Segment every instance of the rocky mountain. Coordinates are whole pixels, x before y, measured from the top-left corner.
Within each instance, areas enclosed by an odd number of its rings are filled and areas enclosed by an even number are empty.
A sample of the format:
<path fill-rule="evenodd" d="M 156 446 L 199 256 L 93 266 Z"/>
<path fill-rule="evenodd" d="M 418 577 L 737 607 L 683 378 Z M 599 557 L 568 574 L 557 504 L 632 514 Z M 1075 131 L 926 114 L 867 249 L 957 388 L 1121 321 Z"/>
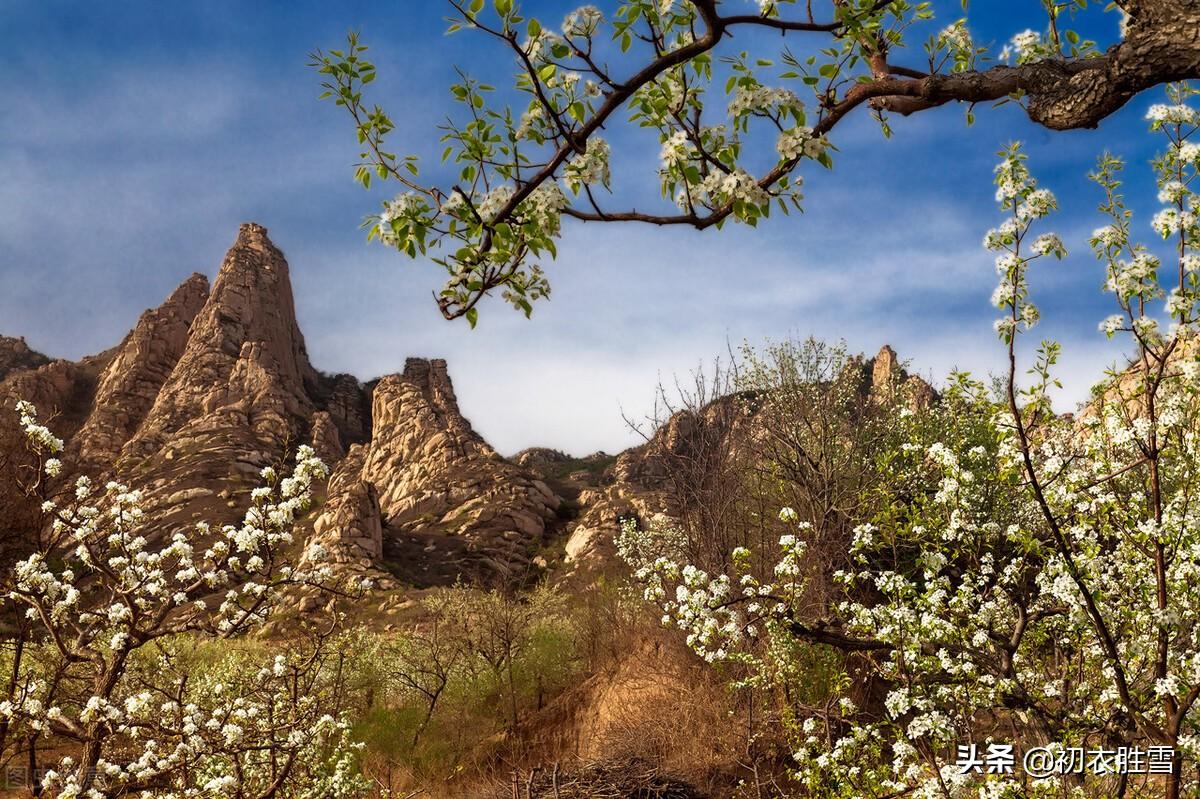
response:
<path fill-rule="evenodd" d="M 77 362 L 54 360 L 31 350 L 22 339 L 0 338 L 0 463 L 7 461 L 9 475 L 31 477 L 12 407 L 19 398 L 35 402 L 53 431 L 66 441 L 67 474 L 81 471 L 103 480 L 116 479 L 142 489 L 159 534 L 193 530 L 200 519 L 218 525 L 240 518 L 265 466 L 283 463 L 298 444 L 310 443 L 333 470 L 299 554 L 302 559 L 329 561 L 344 569 L 416 586 L 447 584 L 460 579 L 488 582 L 523 581 L 559 557 L 568 573 L 606 567 L 612 560 L 612 540 L 624 516 L 647 517 L 665 509 L 664 464 L 697 445 L 697 433 L 725 435 L 750 423 L 727 397 L 698 410 L 675 413 L 645 444 L 615 456 L 600 453 L 578 458 L 547 448 L 531 448 L 505 460 L 472 427 L 459 408 L 445 360 L 408 357 L 401 372 L 364 384 L 351 375 L 325 376 L 311 365 L 296 318 L 287 260 L 259 224 L 243 225 L 211 284 L 201 273 L 190 276 L 159 307 L 146 311 L 118 347 Z M 927 383 L 904 373 L 893 350 L 885 346 L 874 359 L 853 361 L 851 379 L 867 397 L 929 403 L 934 395 Z M 37 510 L 12 479 L 0 480 L 0 551 L 13 553 L 29 535 Z"/>
<path fill-rule="evenodd" d="M 417 583 L 491 574 L 511 579 L 527 568 L 561 501 L 544 482 L 525 469 L 502 459 L 471 427 L 459 410 L 445 361 L 408 358 L 403 373 L 386 376 L 373 387 L 371 441 L 353 446 L 331 476 L 328 503 L 315 524 L 315 533 L 307 555 L 324 550 L 340 563 L 353 562 L 366 569 L 383 561 L 396 565 L 405 578 Z"/>
<path fill-rule="evenodd" d="M 287 260 L 260 225 L 243 224 L 211 287 L 204 275 L 191 275 L 160 307 L 147 311 L 117 348 L 79 362 L 53 360 L 30 350 L 22 339 L 0 338 L 0 456 L 19 467 L 25 457 L 12 409 L 18 399 L 34 401 L 54 432 L 66 441 L 67 471 L 120 480 L 144 491 L 147 508 L 162 534 L 191 529 L 201 519 L 217 524 L 235 520 L 245 508 L 263 467 L 281 462 L 298 444 L 311 443 L 334 470 L 306 555 L 326 549 L 335 561 L 349 566 L 387 571 L 418 582 L 450 581 L 461 576 L 487 580 L 517 577 L 541 546 L 560 500 L 533 472 L 500 458 L 460 413 L 444 361 L 408 358 L 403 372 L 365 386 L 350 375 L 325 376 L 311 366 L 296 318 Z M 30 501 L 10 479 L 0 489 L 0 535 L 18 547 L 34 516 Z"/>
<path fill-rule="evenodd" d="M 596 571 L 615 559 L 614 541 L 625 518 L 648 519 L 662 513 L 673 514 L 669 476 L 701 463 L 707 475 L 720 471 L 722 457 L 728 463 L 737 459 L 729 453 L 738 446 L 737 440 L 751 441 L 762 432 L 751 402 L 741 402 L 737 396 L 725 396 L 698 408 L 676 411 L 657 428 L 645 443 L 617 455 L 597 480 L 587 481 L 575 499 L 580 512 L 567 531 L 564 562 L 567 573 Z M 893 348 L 885 345 L 873 359 L 851 358 L 842 377 L 855 386 L 857 395 L 867 403 L 898 401 L 911 407 L 926 407 L 937 400 L 936 391 L 919 376 L 907 374 Z M 580 472 L 569 476 L 578 480 Z"/>

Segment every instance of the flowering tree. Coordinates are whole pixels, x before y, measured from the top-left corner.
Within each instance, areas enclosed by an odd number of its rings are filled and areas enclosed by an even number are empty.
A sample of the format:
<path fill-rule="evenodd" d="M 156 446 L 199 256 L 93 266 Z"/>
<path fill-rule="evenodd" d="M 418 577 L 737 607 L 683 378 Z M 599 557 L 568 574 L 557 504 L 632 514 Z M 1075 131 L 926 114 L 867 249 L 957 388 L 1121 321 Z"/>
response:
<path fill-rule="evenodd" d="M 806 541 L 816 533 L 788 507 L 780 515 L 798 528 L 780 540 L 771 581 L 756 578 L 747 549 L 734 553 L 735 571 L 712 576 L 678 560 L 671 531 L 626 531 L 622 545 L 651 599 L 705 659 L 747 667 L 748 683 L 784 690 L 793 678 L 796 646 L 814 646 L 857 655 L 858 678 L 884 687 L 880 696 L 849 696 L 846 680 L 832 682 L 821 702 L 791 702 L 783 714 L 798 783 L 811 795 L 857 797 L 1179 796 L 1200 786 L 1200 571 L 1200 523 L 1194 498 L 1200 484 L 1197 424 L 1200 420 L 1200 351 L 1197 347 L 1200 251 L 1196 181 L 1200 152 L 1193 140 L 1200 123 L 1186 88 L 1170 87 L 1170 103 L 1150 109 L 1151 128 L 1166 138 L 1165 152 L 1154 162 L 1163 208 L 1149 225 L 1173 250 L 1169 265 L 1133 238 L 1131 216 L 1119 194 L 1121 161 L 1106 154 L 1092 177 L 1104 192 L 1101 210 L 1110 220 L 1090 240 L 1120 312 L 1100 324 L 1106 335 L 1129 334 L 1135 354 L 1131 364 L 1102 382 L 1078 419 L 1054 415 L 1049 400 L 1058 345 L 1044 341 L 1024 389 L 1018 386 L 1017 340 L 1039 320 L 1025 278 L 1036 261 L 1066 253 L 1059 237 L 1035 229 L 1056 207 L 1054 196 L 1036 184 L 1017 145 L 1005 150 L 996 172 L 996 196 L 1005 220 L 985 237 L 1001 279 L 992 300 L 1003 312 L 995 327 L 1008 352 L 1009 370 L 998 397 L 960 374 L 928 413 L 896 413 L 896 440 L 879 457 L 892 478 L 873 492 L 850 546 L 852 565 L 836 574 L 846 591 L 821 620 L 801 612 Z M 1008 744 L 1044 748 L 1051 765 L 1046 774 L 987 773 L 955 762 L 961 746 Z M 1131 773 L 1116 753 L 1155 745 L 1169 755 L 1161 776 Z M 1071 758 L 1082 748 L 1102 751 L 1099 757 L 1072 769 Z"/>
<path fill-rule="evenodd" d="M 24 616 L 5 668 L 11 676 L 0 709 L 0 724 L 5 744 L 24 745 L 30 765 L 37 767 L 38 741 L 60 757 L 37 787 L 60 797 L 129 795 L 175 797 L 356 796 L 364 787 L 354 768 L 355 753 L 345 722 L 327 713 L 315 688 L 329 651 L 330 626 L 263 664 L 230 654 L 195 668 L 199 642 L 237 637 L 262 624 L 286 587 L 327 583 L 328 570 L 297 571 L 288 564 L 295 525 L 310 505 L 312 484 L 328 473 L 309 447 L 300 447 L 293 472 L 284 478 L 268 467 L 242 522 L 215 530 L 203 523 L 165 538 L 142 507 L 141 493 L 113 481 L 102 487 L 82 476 L 57 496 L 41 478 L 30 487 L 41 493 L 44 526 L 37 529 L 34 550 L 0 581 L 6 596 L 5 609 Z M 18 403 L 21 426 L 46 478 L 61 476 L 63 443 L 39 422 L 31 404 Z"/>
<path fill-rule="evenodd" d="M 406 189 L 368 222 L 370 236 L 413 257 L 442 246 L 435 259 L 451 276 L 436 299 L 444 316 L 476 322 L 479 299 L 496 289 L 526 315 L 550 287 L 537 259 L 555 255 L 562 218 L 719 228 L 727 219 L 754 225 L 777 205 L 781 213 L 801 205 L 802 170 L 811 162 L 830 165 L 830 133 L 849 114 L 864 106 L 887 128 L 887 114 L 906 115 L 952 102 L 1022 101 L 1032 120 L 1051 129 L 1092 127 L 1149 86 L 1200 75 L 1200 50 L 1192 33 L 1200 24 L 1200 9 L 1187 0 L 1118 0 L 1109 6 L 1123 14 L 1122 38 L 1104 51 L 1066 27 L 1069 16 L 1087 12 L 1088 0 L 1040 0 L 1048 20 L 1044 32 L 1022 31 L 997 53 L 974 41 L 965 17 L 926 37 L 923 56 L 900 59 L 906 40 L 923 34 L 932 16 L 931 3 L 905 0 L 759 1 L 756 14 L 719 0 L 626 0 L 608 14 L 589 4 L 573 10 L 557 28 L 523 14 L 515 0 L 446 0 L 452 14 L 451 32 L 466 29 L 493 40 L 516 60 L 515 91 L 496 95 L 493 87 L 466 75 L 450 89 L 465 113 L 445 126 L 443 159 L 459 169 L 455 183 L 440 187 L 420 182 L 416 156 L 397 156 L 386 144 L 395 123 L 381 107 L 364 102 L 364 89 L 377 75 L 364 46 L 352 33 L 345 49 L 314 53 L 312 64 L 325 76 L 324 93 L 352 115 L 363 150 L 356 177 L 366 187 L 373 177 L 396 180 Z M 600 135 L 622 115 L 657 134 L 662 162 L 656 180 L 668 207 L 655 211 L 612 209 L 602 198 L 612 179 L 610 144 Z M 778 75 L 770 53 L 730 52 L 717 61 L 728 39 L 753 29 L 780 34 L 784 42 Z M 711 100 L 713 80 L 724 82 L 725 103 Z"/>

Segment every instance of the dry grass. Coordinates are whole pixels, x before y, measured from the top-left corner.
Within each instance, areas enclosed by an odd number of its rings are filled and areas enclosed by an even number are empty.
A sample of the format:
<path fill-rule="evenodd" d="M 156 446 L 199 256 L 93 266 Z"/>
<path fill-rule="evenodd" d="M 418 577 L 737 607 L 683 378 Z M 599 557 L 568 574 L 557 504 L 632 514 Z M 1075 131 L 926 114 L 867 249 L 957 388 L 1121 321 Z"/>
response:
<path fill-rule="evenodd" d="M 599 762 L 580 762 L 563 766 L 557 763 L 549 767 L 539 767 L 522 774 L 516 774 L 507 785 L 496 787 L 491 795 L 496 799 L 704 799 L 705 795 L 689 783 L 670 774 L 655 765 L 634 759 L 610 759 Z"/>

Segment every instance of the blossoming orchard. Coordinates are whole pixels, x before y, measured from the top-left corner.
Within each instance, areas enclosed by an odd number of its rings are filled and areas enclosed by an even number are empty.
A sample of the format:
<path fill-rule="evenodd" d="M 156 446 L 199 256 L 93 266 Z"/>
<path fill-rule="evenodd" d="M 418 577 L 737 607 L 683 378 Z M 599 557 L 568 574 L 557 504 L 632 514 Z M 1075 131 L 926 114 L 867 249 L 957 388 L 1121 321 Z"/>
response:
<path fill-rule="evenodd" d="M 330 648 L 328 631 L 319 631 L 294 649 L 258 665 L 218 662 L 198 671 L 190 661 L 193 637 L 230 638 L 261 625 L 285 588 L 332 582 L 328 568 L 295 569 L 285 556 L 295 525 L 310 505 L 312 486 L 328 472 L 309 447 L 299 448 L 293 473 L 281 478 L 269 467 L 242 523 L 213 531 L 204 523 L 152 545 L 146 536 L 158 533 L 143 510 L 141 492 L 113 482 L 101 487 L 82 475 L 69 491 L 53 498 L 45 482 L 35 478 L 30 490 L 46 495 L 41 508 L 45 524 L 31 554 L 17 562 L 4 582 L 8 598 L 25 612 L 11 660 L 7 698 L 0 700 L 0 744 L 26 738 L 33 763 L 38 739 L 53 741 L 52 750 L 69 751 L 30 784 L 62 798 L 128 795 L 186 797 L 303 795 L 332 797 L 358 795 L 365 785 L 353 767 L 354 752 L 345 720 L 329 714 L 313 688 Z M 36 408 L 23 401 L 17 407 L 21 426 L 45 478 L 60 477 L 63 442 L 38 421 Z"/>
<path fill-rule="evenodd" d="M 735 239 L 747 273 L 762 266 L 751 228 L 792 224 L 796 235 L 857 238 L 942 179 L 941 139 L 924 143 L 919 183 L 838 216 L 814 176 L 861 155 L 863 135 L 913 135 L 898 119 L 958 103 L 964 128 L 1008 113 L 1039 138 L 1072 143 L 1064 158 L 1023 142 L 997 137 L 974 183 L 954 178 L 955 209 L 915 225 L 916 256 L 898 239 L 879 287 L 847 281 L 839 299 L 797 261 L 795 283 L 839 324 L 875 301 L 888 312 L 846 332 L 892 335 L 890 313 L 933 318 L 974 289 L 965 269 L 985 275 L 978 324 L 946 311 L 944 341 L 978 330 L 1000 371 L 922 378 L 887 345 L 872 358 L 810 337 L 741 344 L 691 375 L 660 384 L 646 423 L 626 418 L 637 446 L 576 458 L 551 439 L 503 456 L 466 417 L 602 392 L 551 367 L 564 362 L 590 377 L 582 352 L 554 362 L 555 333 L 593 333 L 622 370 L 659 340 L 686 347 L 674 301 L 754 325 L 803 301 L 733 274 L 716 298 L 633 286 L 659 331 L 636 330 L 636 314 L 552 321 L 547 346 L 509 370 L 500 359 L 457 399 L 446 360 L 400 355 L 375 340 L 353 355 L 385 375 L 371 380 L 319 371 L 309 358 L 296 309 L 335 324 L 367 325 L 373 315 L 328 288 L 293 294 L 288 261 L 260 223 L 243 224 L 214 281 L 195 273 L 115 347 L 76 361 L 45 357 L 21 340 L 0 335 L 0 795 L 77 799 L 649 799 L 1200 799 L 1200 87 L 1200 0 L 1027 0 L 1022 13 L 960 0 L 632 0 L 573 8 L 532 0 L 445 0 L 451 41 L 473 49 L 448 86 L 452 112 L 426 142 L 408 140 L 423 114 L 394 118 L 372 96 L 379 71 L 359 34 L 295 67 L 354 122 L 357 183 L 387 193 L 364 223 L 367 240 L 447 272 L 434 296 L 440 316 L 476 327 L 485 298 L 498 297 L 528 317 L 551 293 L 552 262 L 582 224 L 689 228 Z M 1067 312 L 1115 363 L 1073 409 L 1061 403 L 1073 342 L 1037 335 Z M 275 117 L 258 94 L 184 109 L 187 147 L 204 154 L 249 111 Z M 895 266 L 911 257 L 965 268 L 916 284 L 923 305 L 905 308 Z M 1102 294 L 1103 309 L 1047 295 L 1077 262 Z M 42 168 L 32 134 L 18 139 L 20 196 L 53 196 L 21 182 Z M 472 363 L 488 362 L 511 340 L 466 332 Z M 148 153 L 123 119 L 68 134 L 108 136 Z M 58 113 L 31 71 L 29 128 Z M 33 286 L 22 257 L 0 258 L 0 309 L 9 314 L 7 261 Z M 399 3 L 393 13 L 420 34 L 426 3 Z M 963 256 L 949 229 L 979 201 Z M 572 418 L 566 435 L 601 435 L 582 413 Z M 0 246 L 9 247 L 25 210 L 0 225 Z M 120 90 L 124 110 L 160 94 Z M 705 263 L 678 280 L 718 280 Z M 308 8 L 272 33 L 303 30 Z M 511 371 L 527 394 L 503 397 Z M 550 412 L 529 428 L 557 434 Z M 1134 124 L 1137 144 L 1108 134 Z M 256 204 L 238 188 L 220 202 Z M 281 218 L 301 218 L 282 196 Z"/>
<path fill-rule="evenodd" d="M 992 300 L 1002 313 L 994 325 L 1010 362 L 1004 389 L 997 397 L 963 374 L 954 378 L 932 420 L 901 406 L 893 417 L 895 448 L 884 456 L 890 476 L 872 502 L 875 512 L 855 529 L 847 565 L 834 575 L 845 590 L 818 625 L 806 616 L 800 562 L 814 525 L 786 507 L 779 516 L 795 530 L 781 538 L 769 581 L 759 580 L 751 564 L 766 553 L 733 552 L 731 573 L 708 574 L 678 560 L 677 532 L 627 525 L 621 548 L 652 600 L 706 660 L 738 667 L 746 680 L 784 691 L 795 678 L 797 646 L 816 645 L 856 654 L 820 704 L 792 706 L 789 719 L 797 778 L 817 796 L 871 797 L 1178 796 L 1198 786 L 1200 667 L 1200 522 L 1195 509 L 1200 369 L 1197 345 L 1198 243 L 1195 134 L 1200 124 L 1189 89 L 1172 87 L 1169 104 L 1151 107 L 1149 126 L 1166 141 L 1154 165 L 1163 210 L 1137 225 L 1120 194 L 1122 162 L 1104 155 L 1093 174 L 1106 220 L 1089 239 L 1118 312 L 1099 323 L 1106 336 L 1129 335 L 1135 356 L 1130 366 L 1097 386 L 1093 398 L 1077 418 L 1058 416 L 1049 405 L 1059 345 L 1044 341 L 1021 389 L 1016 344 L 1040 320 L 1026 277 L 1043 259 L 1065 255 L 1063 239 L 1044 229 L 1057 204 L 1053 194 L 1038 186 L 1018 145 L 1004 151 L 996 168 L 996 199 L 1003 220 L 983 238 L 1000 278 Z M 1175 757 L 1172 775 L 1149 778 L 1103 769 L 1030 775 L 961 768 L 958 749 L 1014 741 L 1055 754 L 1097 743 L 1109 747 L 1158 746 Z M 1167 241 L 1175 256 L 1165 263 L 1139 241 L 1138 232 Z M 867 683 L 884 693 L 880 707 L 847 689 Z"/>

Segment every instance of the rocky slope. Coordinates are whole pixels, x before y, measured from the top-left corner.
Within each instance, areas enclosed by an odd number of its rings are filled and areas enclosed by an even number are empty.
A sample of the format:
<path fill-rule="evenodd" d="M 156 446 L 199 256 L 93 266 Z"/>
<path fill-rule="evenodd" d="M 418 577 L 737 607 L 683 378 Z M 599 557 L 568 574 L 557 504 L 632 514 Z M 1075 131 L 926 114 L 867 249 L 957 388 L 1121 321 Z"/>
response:
<path fill-rule="evenodd" d="M 49 363 L 50 359 L 45 356 L 30 349 L 24 338 L 13 338 L 0 336 L 0 381 L 9 373 L 21 370 L 30 370 Z"/>
<path fill-rule="evenodd" d="M 716 439 L 736 439 L 743 434 L 751 440 L 758 432 L 755 418 L 733 397 L 723 397 L 699 409 L 677 411 L 642 445 L 622 452 L 598 479 L 585 481 L 575 500 L 581 512 L 568 528 L 564 560 L 568 574 L 605 569 L 616 557 L 614 542 L 624 518 L 649 519 L 660 513 L 673 513 L 667 483 L 670 462 L 687 464 L 709 457 L 695 450 L 720 451 L 724 445 Z M 898 401 L 915 408 L 926 407 L 937 399 L 934 389 L 919 376 L 907 374 L 893 349 L 885 345 L 873 359 L 852 358 L 847 376 L 865 401 L 874 402 Z M 708 469 L 721 468 L 710 460 Z"/>
<path fill-rule="evenodd" d="M 21 341 L 21 362 L 30 365 L 26 368 L 15 367 L 0 378 L 0 471 L 5 479 L 0 479 L 0 567 L 5 566 L 29 538 L 37 517 L 37 504 L 23 490 L 38 477 L 12 411 L 17 399 L 25 399 L 36 404 L 54 432 L 65 439 L 70 439 L 87 418 L 99 376 L 107 366 L 112 353 L 106 353 L 75 362 L 49 359 L 37 353 L 29 353 Z"/>
<path fill-rule="evenodd" d="M 353 447 L 331 477 L 328 503 L 315 524 L 315 534 L 306 554 L 327 553 L 336 561 L 370 568 L 385 560 L 408 582 L 444 582 L 457 576 L 514 578 L 528 568 L 533 553 L 544 541 L 548 523 L 553 521 L 560 499 L 540 480 L 521 467 L 504 461 L 472 428 L 460 412 L 444 361 L 409 358 L 402 374 L 388 375 L 374 387 L 371 418 L 373 433 L 370 441 Z"/>
<path fill-rule="evenodd" d="M 333 469 L 300 557 L 414 586 L 448 584 L 460 579 L 487 582 L 523 581 L 560 555 L 569 573 L 605 567 L 612 562 L 612 541 L 623 517 L 648 517 L 667 509 L 664 487 L 665 462 L 694 446 L 697 432 L 747 424 L 726 397 L 696 412 L 677 413 L 645 444 L 615 456 L 599 453 L 579 459 L 545 447 L 526 450 L 506 461 L 477 433 L 460 411 L 445 361 L 408 357 L 402 371 L 364 385 L 351 375 L 324 376 L 311 365 L 296 318 L 287 260 L 260 225 L 244 224 L 212 283 L 202 274 L 191 275 L 159 307 L 145 312 L 118 347 L 78 362 L 53 360 L 31 350 L 22 339 L 0 338 L 0 462 L 10 461 L 9 474 L 30 476 L 12 408 L 18 398 L 32 400 L 66 444 L 67 473 L 82 471 L 104 480 L 117 479 L 142 489 L 158 534 L 192 530 L 200 519 L 219 525 L 240 518 L 263 467 L 281 463 L 300 443 L 310 443 Z M 854 361 L 852 380 L 866 396 L 929 403 L 934 393 L 921 379 L 904 374 L 893 351 L 886 346 L 874 359 Z M 36 508 L 10 479 L 0 480 L 0 553 L 18 551 L 35 524 Z"/>
<path fill-rule="evenodd" d="M 22 339 L 0 338 L 0 457 L 18 466 L 26 461 L 12 409 L 18 399 L 34 401 L 56 434 L 67 440 L 67 472 L 82 471 L 103 479 L 118 479 L 142 489 L 159 534 L 192 528 L 201 519 L 217 524 L 235 520 L 245 508 L 263 467 L 281 462 L 298 444 L 310 442 L 334 469 L 308 554 L 326 549 L 336 561 L 355 568 L 385 569 L 417 582 L 451 581 L 459 577 L 506 578 L 520 574 L 542 542 L 560 500 L 531 471 L 504 461 L 474 431 L 459 411 L 444 361 L 409 358 L 402 374 L 390 375 L 369 386 L 348 375 L 324 376 L 311 366 L 296 318 L 287 261 L 259 224 L 243 224 L 211 287 L 204 275 L 191 275 L 160 307 L 147 311 L 116 349 L 78 362 L 54 361 L 29 349 Z M 10 479 L 0 483 L 0 530 L 10 552 L 29 536 L 35 510 Z"/>

